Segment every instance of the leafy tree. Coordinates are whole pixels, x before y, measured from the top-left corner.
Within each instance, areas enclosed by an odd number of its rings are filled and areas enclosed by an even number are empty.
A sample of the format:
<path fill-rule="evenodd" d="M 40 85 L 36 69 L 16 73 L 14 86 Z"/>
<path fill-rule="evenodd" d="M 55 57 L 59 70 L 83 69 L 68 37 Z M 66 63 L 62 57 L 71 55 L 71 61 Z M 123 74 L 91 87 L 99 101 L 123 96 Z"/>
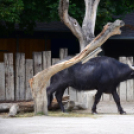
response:
<path fill-rule="evenodd" d="M 57 8 L 59 3 L 59 0 L 54 1 L 52 0 L 0 0 L 0 22 L 1 20 L 0 28 L 2 31 L 6 30 L 7 32 L 15 30 L 14 29 L 14 24 L 17 23 L 19 24 L 20 28 L 20 30 L 24 30 L 28 32 L 32 32 L 34 27 L 36 26 L 36 21 L 41 22 L 48 21 L 46 22 L 55 21 L 59 21 L 58 12 Z M 125 14 L 133 11 L 134 9 L 134 1 L 132 0 L 114 0 L 116 1 L 110 0 L 101 0 L 98 10 L 97 17 L 96 29 L 101 29 L 104 24 L 106 24 L 106 22 L 114 20 L 113 19 L 113 15 L 125 15 Z M 77 19 L 81 25 L 84 15 L 85 11 L 84 0 L 70 0 L 70 4 L 69 11 L 70 15 Z M 5 25 L 3 27 L 3 21 Z"/>
<path fill-rule="evenodd" d="M 19 23 L 20 21 L 20 15 L 23 9 L 24 9 L 24 5 L 22 0 L 1 0 L 0 3 L 0 20 L 7 22 L 14 23 Z"/>

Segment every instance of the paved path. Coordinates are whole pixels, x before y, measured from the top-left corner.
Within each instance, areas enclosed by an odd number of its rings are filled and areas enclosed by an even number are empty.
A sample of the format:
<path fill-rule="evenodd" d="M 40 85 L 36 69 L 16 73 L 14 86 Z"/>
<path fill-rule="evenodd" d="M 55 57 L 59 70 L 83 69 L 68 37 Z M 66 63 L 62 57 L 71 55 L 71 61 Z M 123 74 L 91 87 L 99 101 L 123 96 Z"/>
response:
<path fill-rule="evenodd" d="M 58 117 L 49 117 L 41 116 L 37 117 L 19 118 L 1 118 L 0 116 L 0 134 L 134 134 L 134 115 L 98 115 L 98 117 L 97 118 L 83 117 Z"/>

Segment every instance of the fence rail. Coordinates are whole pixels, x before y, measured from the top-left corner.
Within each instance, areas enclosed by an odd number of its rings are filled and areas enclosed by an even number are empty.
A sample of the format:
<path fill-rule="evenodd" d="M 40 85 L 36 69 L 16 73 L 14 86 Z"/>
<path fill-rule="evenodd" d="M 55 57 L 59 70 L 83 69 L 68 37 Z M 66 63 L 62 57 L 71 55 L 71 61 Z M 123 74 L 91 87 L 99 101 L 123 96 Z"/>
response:
<path fill-rule="evenodd" d="M 29 84 L 29 79 L 34 75 L 40 71 L 61 60 L 68 56 L 68 50 L 66 49 L 60 49 L 60 51 L 59 58 L 51 58 L 51 51 L 38 52 L 34 52 L 33 55 L 33 59 L 25 59 L 25 54 L 23 53 L 17 53 L 16 56 L 15 60 L 15 65 L 13 65 L 13 54 L 11 53 L 5 53 L 4 56 L 4 62 L 0 64 L 0 102 L 20 101 L 28 101 L 32 100 L 31 90 Z M 122 82 L 117 89 L 118 92 L 122 101 L 134 101 L 134 80 L 127 80 L 126 82 Z M 80 102 L 86 102 L 85 96 L 83 95 L 88 94 L 90 94 L 90 91 L 82 92 L 84 91 L 78 92 L 70 87 L 66 89 L 64 94 L 69 94 L 70 96 L 70 100 L 72 100 Z M 121 57 L 120 56 L 119 61 L 125 63 L 131 62 L 133 65 L 133 57 Z M 101 101 L 113 101 L 113 99 L 111 95 L 103 94 Z M 88 102 L 88 97 L 87 100 Z"/>

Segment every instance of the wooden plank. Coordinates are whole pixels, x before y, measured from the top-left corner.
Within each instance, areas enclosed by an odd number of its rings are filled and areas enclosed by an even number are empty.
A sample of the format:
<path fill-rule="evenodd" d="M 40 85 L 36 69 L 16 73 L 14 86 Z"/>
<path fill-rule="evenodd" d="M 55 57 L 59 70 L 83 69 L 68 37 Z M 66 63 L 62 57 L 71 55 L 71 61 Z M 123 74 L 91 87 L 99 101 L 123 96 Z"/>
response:
<path fill-rule="evenodd" d="M 67 48 L 64 48 L 60 49 L 60 55 L 59 53 L 60 57 L 61 60 L 68 56 L 68 49 Z"/>
<path fill-rule="evenodd" d="M 69 93 L 71 102 L 72 101 L 76 101 L 77 100 L 77 96 L 76 89 L 74 89 L 71 87 L 69 87 Z"/>
<path fill-rule="evenodd" d="M 46 46 L 47 48 L 49 44 L 47 44 L 49 43 L 45 44 L 45 39 L 39 39 L 35 38 L 37 39 L 27 38 L 19 38 L 19 52 L 21 53 L 25 53 L 25 58 L 28 59 L 32 59 L 33 58 L 32 55 L 33 57 L 33 52 L 41 52 L 47 49 Z"/>
<path fill-rule="evenodd" d="M 77 93 L 77 101 L 82 103 L 83 101 L 83 91 L 77 91 L 76 95 Z"/>
<path fill-rule="evenodd" d="M 52 65 L 53 65 L 60 61 L 60 59 L 58 58 L 52 58 Z"/>
<path fill-rule="evenodd" d="M 71 87 L 69 87 L 66 92 L 65 90 L 65 93 L 68 93 L 70 97 L 70 100 L 74 101 L 78 101 L 77 96 L 77 90 Z M 82 95 L 80 91 L 79 93 L 79 97 L 81 101 L 79 102 L 82 102 Z M 68 56 L 73 58 L 75 56 L 70 55 Z"/>
<path fill-rule="evenodd" d="M 109 94 L 103 93 L 101 99 L 99 100 L 104 101 L 110 101 L 111 100 L 111 96 Z"/>
<path fill-rule="evenodd" d="M 108 94 L 103 93 L 103 98 L 102 96 L 103 101 L 110 101 L 110 95 Z"/>
<path fill-rule="evenodd" d="M 64 48 L 60 49 L 60 55 L 59 53 L 60 56 L 61 61 L 62 60 L 68 56 L 68 49 L 67 48 Z M 64 94 L 64 95 L 68 95 L 69 93 L 69 88 L 66 88 Z"/>
<path fill-rule="evenodd" d="M 112 94 L 110 94 L 110 101 L 114 101 L 114 99 Z M 120 97 L 120 95 L 119 90 L 120 84 L 116 89 L 117 92 Z"/>
<path fill-rule="evenodd" d="M 26 59 L 26 101 L 31 101 L 32 99 L 32 95 L 30 86 L 29 82 L 30 78 L 34 77 L 33 76 L 33 60 L 31 59 Z"/>
<path fill-rule="evenodd" d="M 21 100 L 19 101 L 24 101 L 25 99 L 25 54 L 23 53 L 16 53 L 16 100 L 18 101 Z"/>
<path fill-rule="evenodd" d="M 45 69 L 51 66 L 51 51 L 44 51 L 43 54 L 43 69 Z M 50 80 L 48 83 L 48 87 L 50 84 Z"/>
<path fill-rule="evenodd" d="M 33 72 L 35 76 L 38 72 L 42 71 L 43 67 L 42 56 L 42 52 L 34 52 L 33 55 Z"/>
<path fill-rule="evenodd" d="M 120 91 L 119 90 L 120 94 L 120 100 L 122 101 L 126 101 L 126 99 L 127 91 L 126 93 L 127 89 L 126 91 L 127 86 L 126 81 L 125 82 L 121 82 L 120 85 L 119 89 Z M 120 56 L 119 61 L 126 64 L 127 62 L 126 57 L 121 57 Z"/>
<path fill-rule="evenodd" d="M 52 58 L 52 65 L 57 64 L 55 63 L 59 62 L 60 59 L 58 58 Z M 53 97 L 55 97 L 55 91 L 53 94 Z"/>
<path fill-rule="evenodd" d="M 44 51 L 43 54 L 43 69 L 45 69 L 51 66 L 51 51 Z"/>
<path fill-rule="evenodd" d="M 91 98 L 91 96 L 89 96 L 89 93 L 86 92 L 86 93 L 83 93 L 83 95 L 82 95 L 82 102 L 86 109 L 89 109 L 89 103 L 91 103 L 90 98 Z M 89 97 L 90 97 L 90 98 Z"/>
<path fill-rule="evenodd" d="M 5 85 L 5 64 L 4 63 L 0 63 L 0 101 L 5 101 L 6 99 Z"/>
<path fill-rule="evenodd" d="M 13 62 L 13 54 L 11 53 L 5 53 L 4 55 L 5 69 L 5 77 L 6 75 L 5 82 L 6 87 L 5 85 L 6 91 L 6 100 L 9 101 L 13 101 L 14 99 L 14 77 Z"/>
<path fill-rule="evenodd" d="M 134 99 L 134 93 L 133 89 L 134 87 L 133 86 L 134 82 L 133 84 L 133 79 L 129 80 L 127 80 L 127 101 L 133 101 Z M 127 57 L 127 64 L 130 63 L 131 63 L 132 66 L 133 64 L 133 57 Z"/>

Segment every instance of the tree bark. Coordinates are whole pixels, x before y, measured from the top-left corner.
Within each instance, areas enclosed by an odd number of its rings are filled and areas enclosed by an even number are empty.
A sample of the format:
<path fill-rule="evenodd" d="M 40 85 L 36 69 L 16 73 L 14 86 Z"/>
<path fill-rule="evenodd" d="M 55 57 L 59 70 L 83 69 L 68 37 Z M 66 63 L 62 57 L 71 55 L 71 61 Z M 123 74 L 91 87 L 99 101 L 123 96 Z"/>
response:
<path fill-rule="evenodd" d="M 35 113 L 36 114 L 40 112 L 45 114 L 46 115 L 48 114 L 47 107 L 47 102 L 46 89 L 49 81 L 52 76 L 58 72 L 71 66 L 75 64 L 83 59 L 86 59 L 86 56 L 89 59 L 88 55 L 93 51 L 99 47 L 110 37 L 114 35 L 121 34 L 120 27 L 124 26 L 124 22 L 120 20 L 117 20 L 113 23 L 108 23 L 108 24 L 104 26 L 103 30 L 95 39 L 91 41 L 89 45 L 87 45 L 83 51 L 73 58 L 67 61 L 62 62 L 58 64 L 56 64 L 40 72 L 32 78 L 31 78 L 29 82 L 30 82 L 30 86 L 31 88 L 34 101 L 34 105 L 35 105 L 34 109 Z M 52 94 L 49 91 L 48 90 L 48 95 Z"/>
<path fill-rule="evenodd" d="M 82 28 L 84 36 L 84 41 L 85 39 L 87 43 L 86 45 L 92 41 L 95 37 L 94 33 L 95 29 L 95 25 L 96 19 L 97 10 L 100 0 L 84 0 L 85 2 L 85 16 L 83 21 Z M 83 50 L 84 48 L 86 46 L 83 46 Z"/>
<path fill-rule="evenodd" d="M 69 2 L 69 0 L 60 0 L 59 5 L 59 14 L 61 21 L 65 22 L 64 23 L 71 31 L 77 38 L 78 39 L 80 44 L 84 43 L 83 40 L 83 33 L 82 29 L 77 20 L 72 17 L 68 14 Z"/>
<path fill-rule="evenodd" d="M 64 23 L 71 31 L 76 37 L 79 41 L 80 52 L 81 51 L 95 38 L 94 32 L 95 30 L 95 26 L 97 10 L 100 0 L 84 0 L 85 4 L 85 15 L 83 20 L 82 27 L 81 27 L 76 19 L 72 17 L 68 14 L 69 4 L 69 0 L 60 0 L 59 5 L 59 15 L 62 22 L 64 22 Z"/>

